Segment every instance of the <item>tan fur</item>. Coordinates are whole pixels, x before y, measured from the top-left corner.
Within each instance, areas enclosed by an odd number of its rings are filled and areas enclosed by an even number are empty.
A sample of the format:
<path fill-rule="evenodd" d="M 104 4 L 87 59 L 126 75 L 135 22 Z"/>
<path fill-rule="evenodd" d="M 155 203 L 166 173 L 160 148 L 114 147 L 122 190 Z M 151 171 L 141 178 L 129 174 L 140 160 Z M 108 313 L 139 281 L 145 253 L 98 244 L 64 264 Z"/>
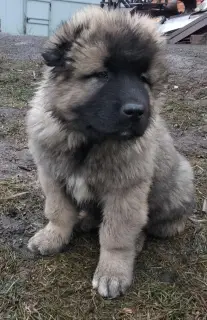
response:
<path fill-rule="evenodd" d="M 164 122 L 158 113 L 162 103 L 158 98 L 166 74 L 162 64 L 161 54 L 164 40 L 159 34 L 153 21 L 147 17 L 122 13 L 118 10 L 108 12 L 101 9 L 92 7 L 80 12 L 70 22 L 59 28 L 46 47 L 52 50 L 69 38 L 73 46 L 65 52 L 66 62 L 65 69 L 52 78 L 53 68 L 48 67 L 44 74 L 44 77 L 32 102 L 27 121 L 30 148 L 38 168 L 41 185 L 46 197 L 45 214 L 49 220 L 49 224 L 30 239 L 28 246 L 30 250 L 46 254 L 60 251 L 63 246 L 68 243 L 74 225 L 80 220 L 88 219 L 83 229 L 89 229 L 90 219 L 85 212 L 79 216 L 72 199 L 78 204 L 93 200 L 101 204 L 103 211 L 103 218 L 100 227 L 100 258 L 93 280 L 93 286 L 102 296 L 114 298 L 125 291 L 131 283 L 133 274 L 133 268 L 136 251 L 140 251 L 144 240 L 143 230 L 152 234 L 163 237 L 175 235 L 183 229 L 188 215 L 192 211 L 193 193 L 193 174 L 189 162 L 176 151 Z M 93 146 L 83 164 L 79 167 L 73 153 L 82 145 L 87 144 L 87 138 L 71 125 L 77 116 L 72 109 L 89 100 L 101 87 L 100 82 L 94 78 L 83 81 L 82 76 L 86 76 L 92 72 L 104 71 L 104 60 L 109 54 L 108 49 L 105 45 L 105 33 L 111 34 L 113 40 L 120 31 L 118 27 L 123 25 L 138 36 L 141 40 L 145 40 L 154 46 L 158 53 L 154 56 L 149 72 L 154 87 L 151 91 L 148 87 L 151 107 L 151 121 L 143 136 L 131 141 L 114 141 L 109 140 Z M 83 30 L 77 41 L 73 38 L 79 24 L 84 26 Z M 67 77 L 67 72 L 70 68 L 73 77 Z M 130 56 L 133 52 L 126 50 L 126 54 Z M 94 227 L 93 218 L 91 213 L 91 222 Z M 86 26 L 90 22 L 90 29 Z"/>

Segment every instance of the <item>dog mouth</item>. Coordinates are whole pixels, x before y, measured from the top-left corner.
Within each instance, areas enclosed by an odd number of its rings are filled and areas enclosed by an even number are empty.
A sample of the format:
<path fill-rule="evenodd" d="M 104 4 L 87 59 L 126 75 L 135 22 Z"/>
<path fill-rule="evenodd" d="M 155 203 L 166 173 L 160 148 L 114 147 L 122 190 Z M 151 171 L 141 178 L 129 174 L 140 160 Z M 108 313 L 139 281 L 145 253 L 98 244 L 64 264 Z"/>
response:
<path fill-rule="evenodd" d="M 91 125 L 88 125 L 86 129 L 87 133 L 86 133 L 89 139 L 91 138 L 97 140 L 107 140 L 111 139 L 116 140 L 129 140 L 140 136 L 143 134 L 140 134 L 139 129 L 135 127 L 136 128 L 130 127 L 131 128 L 126 128 L 119 130 L 110 131 L 106 131 L 99 129 L 99 130 L 95 128 Z"/>
<path fill-rule="evenodd" d="M 131 137 L 133 135 L 132 131 L 128 130 L 124 131 L 123 131 L 119 133 L 120 136 L 124 138 Z"/>

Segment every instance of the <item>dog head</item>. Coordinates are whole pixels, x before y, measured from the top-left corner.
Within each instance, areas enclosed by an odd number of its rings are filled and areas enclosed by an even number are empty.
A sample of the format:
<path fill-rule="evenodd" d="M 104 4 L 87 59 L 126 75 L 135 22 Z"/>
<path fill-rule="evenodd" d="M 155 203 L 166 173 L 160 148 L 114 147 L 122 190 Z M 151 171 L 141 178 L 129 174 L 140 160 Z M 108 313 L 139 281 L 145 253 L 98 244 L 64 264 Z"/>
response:
<path fill-rule="evenodd" d="M 109 11 L 91 7 L 76 14 L 71 21 L 62 24 L 49 41 L 45 50 L 43 57 L 48 68 L 45 89 L 49 98 L 49 107 L 52 114 L 60 120 L 70 132 L 82 133 L 88 139 L 95 140 L 112 139 L 129 139 L 142 136 L 145 132 L 156 112 L 154 102 L 164 74 L 161 61 L 160 50 L 164 41 L 157 31 L 153 21 L 149 17 L 136 15 L 132 16 L 128 13 L 119 10 Z"/>

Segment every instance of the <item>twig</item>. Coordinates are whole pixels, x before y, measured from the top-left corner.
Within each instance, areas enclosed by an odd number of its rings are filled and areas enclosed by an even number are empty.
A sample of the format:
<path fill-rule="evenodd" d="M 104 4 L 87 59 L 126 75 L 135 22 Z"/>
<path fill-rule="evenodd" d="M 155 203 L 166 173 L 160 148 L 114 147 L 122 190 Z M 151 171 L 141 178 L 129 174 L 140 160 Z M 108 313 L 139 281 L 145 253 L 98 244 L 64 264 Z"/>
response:
<path fill-rule="evenodd" d="M 18 168 L 19 168 L 23 170 L 28 171 L 28 172 L 32 170 L 31 169 L 27 167 L 19 165 Z"/>
<path fill-rule="evenodd" d="M 196 223 L 206 223 L 207 221 L 207 219 L 196 219 L 188 217 L 190 218 L 188 218 L 191 222 Z"/>
<path fill-rule="evenodd" d="M 17 283 L 18 279 L 16 279 L 10 286 L 6 291 L 6 292 L 3 293 L 6 295 L 7 295 L 14 285 Z"/>
<path fill-rule="evenodd" d="M 204 199 L 202 210 L 202 212 L 207 213 L 207 199 Z"/>
<path fill-rule="evenodd" d="M 0 198 L 0 201 L 11 200 L 15 198 L 20 197 L 24 195 L 29 194 L 29 192 L 22 192 L 20 193 L 19 193 L 12 195 L 8 197 L 2 198 Z"/>
<path fill-rule="evenodd" d="M 33 79 L 36 80 L 36 75 L 35 71 L 32 71 L 33 75 Z"/>

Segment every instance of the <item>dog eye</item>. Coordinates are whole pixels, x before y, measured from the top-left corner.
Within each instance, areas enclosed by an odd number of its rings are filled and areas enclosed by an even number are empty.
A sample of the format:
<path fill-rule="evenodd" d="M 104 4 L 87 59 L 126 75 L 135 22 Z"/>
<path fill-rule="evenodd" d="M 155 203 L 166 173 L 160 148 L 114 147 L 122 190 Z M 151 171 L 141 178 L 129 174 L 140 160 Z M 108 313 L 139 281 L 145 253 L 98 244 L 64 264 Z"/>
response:
<path fill-rule="evenodd" d="M 87 79 L 94 78 L 99 79 L 103 81 L 108 81 L 109 77 L 109 75 L 107 71 L 103 71 L 101 72 L 97 72 L 87 75 L 84 76 L 83 79 Z"/>
<path fill-rule="evenodd" d="M 144 74 L 143 73 L 140 77 L 141 81 L 149 85 L 150 87 L 151 85 L 151 83 L 149 78 Z"/>
<path fill-rule="evenodd" d="M 95 74 L 93 75 L 96 77 L 100 79 L 107 80 L 108 80 L 109 76 L 108 72 L 106 71 L 101 71 L 103 72 L 98 72 Z"/>

